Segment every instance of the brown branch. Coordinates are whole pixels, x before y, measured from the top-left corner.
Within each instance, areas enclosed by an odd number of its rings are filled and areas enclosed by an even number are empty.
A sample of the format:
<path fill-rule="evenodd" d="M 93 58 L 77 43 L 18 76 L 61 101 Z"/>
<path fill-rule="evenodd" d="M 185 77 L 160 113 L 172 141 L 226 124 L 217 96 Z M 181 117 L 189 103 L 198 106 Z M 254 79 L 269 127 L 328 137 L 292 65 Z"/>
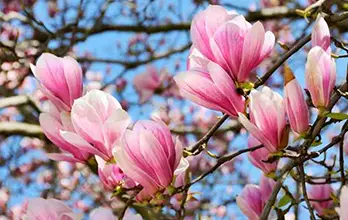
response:
<path fill-rule="evenodd" d="M 32 137 L 37 137 L 41 138 L 45 135 L 44 134 L 40 126 L 38 125 L 31 124 L 19 122 L 0 122 L 0 135 L 7 136 L 16 135 Z"/>
<path fill-rule="evenodd" d="M 191 44 L 188 44 L 181 47 L 165 52 L 165 53 L 153 56 L 148 59 L 140 61 L 128 61 L 111 59 L 91 58 L 85 57 L 81 57 L 77 58 L 77 61 L 82 62 L 89 62 L 87 63 L 95 62 L 124 65 L 122 66 L 126 67 L 124 68 L 131 69 L 141 65 L 147 64 L 154 61 L 161 59 L 166 58 L 174 54 L 183 52 L 187 50 L 191 47 Z"/>
<path fill-rule="evenodd" d="M 311 35 L 307 35 L 307 36 L 301 39 L 289 50 L 278 60 L 276 62 L 260 79 L 256 81 L 254 88 L 257 88 L 265 83 L 272 74 L 289 58 L 300 49 L 307 43 L 310 41 L 311 37 Z"/>
<path fill-rule="evenodd" d="M 186 126 L 180 127 L 180 126 L 173 129 L 171 129 L 171 131 L 173 134 L 182 135 L 190 134 L 199 135 L 203 135 L 207 132 L 206 131 L 201 129 L 194 126 Z M 235 124 L 237 125 L 233 125 L 229 126 L 219 129 L 215 132 L 216 135 L 221 134 L 223 134 L 229 131 L 232 131 L 238 133 L 241 129 L 242 127 L 240 123 Z"/>
<path fill-rule="evenodd" d="M 224 114 L 216 123 L 202 138 L 189 148 L 188 152 L 193 153 L 197 153 L 196 151 L 198 150 L 198 153 L 203 149 L 202 146 L 206 144 L 209 140 L 215 133 L 222 124 L 227 120 L 229 116 L 226 114 Z M 201 148 L 201 150 L 199 149 Z"/>
<path fill-rule="evenodd" d="M 96 34 L 109 31 L 127 32 L 142 33 L 152 34 L 164 32 L 179 31 L 186 31 L 190 29 L 191 22 L 182 22 L 184 23 L 170 24 L 163 24 L 155 26 L 151 26 L 137 25 L 136 24 L 130 25 L 124 25 L 110 24 L 100 23 L 99 25 L 89 28 L 79 27 L 76 31 L 80 33 Z M 282 6 L 281 7 L 267 8 L 254 12 L 250 12 L 245 16 L 248 21 L 253 22 L 258 20 L 263 21 L 275 19 L 292 18 L 301 18 L 301 16 L 297 14 L 295 10 Z M 74 25 L 71 24 L 64 27 L 57 31 L 57 35 L 70 32 L 74 30 Z"/>
<path fill-rule="evenodd" d="M 306 187 L 305 176 L 304 164 L 302 162 L 299 167 L 299 172 L 300 176 L 301 186 L 305 202 L 306 202 L 308 210 L 309 210 L 311 220 L 315 220 L 315 217 L 312 206 L 311 205 L 308 196 Z"/>
<path fill-rule="evenodd" d="M 218 159 L 216 164 L 208 171 L 204 173 L 195 179 L 190 183 L 186 185 L 185 185 L 184 189 L 186 189 L 198 182 L 207 176 L 212 173 L 225 163 L 232 160 L 233 159 L 238 156 L 245 153 L 254 151 L 263 147 L 263 145 L 257 145 L 257 146 L 240 150 L 231 154 L 226 155 L 221 157 Z"/>
<path fill-rule="evenodd" d="M 29 105 L 33 107 L 38 113 L 42 112 L 41 108 L 40 107 L 36 101 L 31 97 L 26 95 L 17 95 L 19 96 L 14 96 L 0 99 L 0 109 L 3 108 L 15 106 Z"/>

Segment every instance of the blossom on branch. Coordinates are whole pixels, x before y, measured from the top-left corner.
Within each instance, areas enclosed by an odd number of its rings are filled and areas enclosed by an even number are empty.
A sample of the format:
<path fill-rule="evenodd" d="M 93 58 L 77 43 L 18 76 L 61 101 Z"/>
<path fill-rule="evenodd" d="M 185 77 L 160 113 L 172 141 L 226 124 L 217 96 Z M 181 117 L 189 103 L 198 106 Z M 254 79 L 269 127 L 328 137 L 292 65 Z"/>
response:
<path fill-rule="evenodd" d="M 333 190 L 330 184 L 319 184 L 317 185 L 313 185 L 308 193 L 308 197 L 309 199 L 318 200 L 317 202 L 311 202 L 311 204 L 316 211 L 317 211 L 320 216 L 330 213 L 330 209 L 334 208 L 333 207 L 333 202 L 331 199 L 331 194 L 333 194 Z M 322 200 L 324 201 L 319 201 Z"/>
<path fill-rule="evenodd" d="M 99 90 L 92 90 L 82 97 L 76 100 L 75 101 L 72 107 L 71 114 L 71 122 L 76 132 L 64 131 L 61 132 L 61 136 L 68 142 L 83 152 L 87 152 L 101 157 L 106 161 L 110 161 L 113 159 L 112 150 L 115 143 L 121 138 L 129 124 L 130 119 L 126 111 L 123 110 L 119 102 L 114 97 L 109 94 Z"/>
<path fill-rule="evenodd" d="M 153 66 L 148 66 L 146 71 L 136 76 L 135 77 L 133 82 L 135 88 L 139 95 L 139 103 L 142 104 L 148 101 L 152 96 L 154 94 L 156 90 L 160 89 L 164 81 L 168 76 L 168 75 L 166 71 L 162 71 L 159 73 L 157 69 Z"/>
<path fill-rule="evenodd" d="M 271 32 L 265 32 L 263 25 L 259 21 L 252 25 L 245 20 L 244 16 L 239 15 L 235 12 L 230 12 L 220 6 L 210 5 L 207 9 L 197 14 L 192 21 L 191 30 L 191 34 L 193 46 L 208 59 L 216 63 L 225 69 L 225 70 L 235 82 L 241 83 L 247 81 L 251 72 L 270 54 L 274 46 L 275 40 L 274 34 Z"/>
<path fill-rule="evenodd" d="M 336 66 L 335 62 L 330 54 L 326 53 L 324 49 L 318 46 L 316 46 L 309 51 L 307 59 L 305 75 L 306 81 L 306 86 L 310 93 L 313 105 L 318 108 L 322 109 L 327 107 L 329 103 L 331 94 L 335 85 L 336 79 Z"/>
<path fill-rule="evenodd" d="M 312 47 L 319 46 L 329 54 L 331 54 L 331 46 L 330 48 L 331 40 L 330 31 L 328 26 L 325 20 L 322 16 L 318 15 L 316 22 L 314 26 L 311 38 L 312 38 L 311 43 L 312 43 Z"/>
<path fill-rule="evenodd" d="M 130 177 L 144 187 L 142 191 L 138 194 L 137 199 L 142 200 L 151 198 L 157 191 L 162 190 L 169 186 L 173 180 L 174 174 L 179 175 L 179 173 L 175 170 L 179 167 L 179 171 L 185 171 L 179 165 L 182 155 L 183 148 L 181 143 L 178 138 L 174 141 L 168 128 L 163 122 L 145 121 L 138 121 L 134 126 L 133 130 L 127 130 L 121 142 L 115 146 L 115 150 L 114 154 L 116 162 L 126 175 Z"/>
<path fill-rule="evenodd" d="M 266 203 L 269 198 L 276 183 L 275 181 L 271 179 L 264 176 L 261 176 L 260 184 L 259 186 L 252 184 L 250 184 L 246 185 L 240 195 L 238 195 L 237 200 L 237 204 L 245 216 L 246 215 L 249 219 L 250 220 L 258 220 Z"/>
<path fill-rule="evenodd" d="M 294 76 L 290 68 L 286 67 L 284 75 L 284 102 L 286 113 L 288 117 L 292 130 L 298 134 L 305 134 L 309 127 L 309 111 L 301 87 L 299 83 Z"/>
<path fill-rule="evenodd" d="M 198 55 L 192 54 L 190 58 L 191 60 L 191 69 L 180 74 L 174 77 L 174 79 L 180 89 L 182 96 L 187 98 L 194 102 L 207 108 L 224 112 L 234 117 L 240 112 L 244 112 L 244 97 L 238 94 L 237 90 L 233 81 L 224 69 L 217 64 Z"/>
<path fill-rule="evenodd" d="M 250 133 L 250 134 L 262 144 L 271 152 L 275 152 L 287 146 L 288 140 L 288 130 L 286 126 L 286 121 L 285 110 L 283 102 L 283 98 L 277 93 L 273 91 L 268 87 L 264 86 L 261 91 L 252 90 L 250 94 L 250 101 L 249 105 L 250 111 L 249 113 L 250 117 L 250 121 L 243 113 L 239 113 L 239 120 L 243 125 Z"/>
<path fill-rule="evenodd" d="M 82 72 L 81 68 L 77 62 L 73 58 L 69 57 L 60 58 L 48 53 L 43 53 L 37 61 L 36 66 L 31 65 L 31 69 L 36 78 L 40 81 L 41 85 L 41 90 L 53 104 L 57 107 L 59 111 L 65 111 L 69 112 L 73 104 L 74 100 L 82 96 L 83 89 Z"/>

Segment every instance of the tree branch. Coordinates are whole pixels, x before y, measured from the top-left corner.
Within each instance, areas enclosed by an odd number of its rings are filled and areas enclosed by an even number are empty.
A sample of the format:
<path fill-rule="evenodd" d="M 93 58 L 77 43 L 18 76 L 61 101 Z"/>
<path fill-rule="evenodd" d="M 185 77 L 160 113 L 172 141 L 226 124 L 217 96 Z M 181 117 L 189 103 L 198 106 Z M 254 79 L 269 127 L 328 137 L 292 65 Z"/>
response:
<path fill-rule="evenodd" d="M 32 137 L 38 137 L 40 138 L 44 137 L 44 134 L 40 126 L 38 125 L 31 124 L 19 122 L 0 122 L 0 135 L 7 136 L 16 135 Z"/>

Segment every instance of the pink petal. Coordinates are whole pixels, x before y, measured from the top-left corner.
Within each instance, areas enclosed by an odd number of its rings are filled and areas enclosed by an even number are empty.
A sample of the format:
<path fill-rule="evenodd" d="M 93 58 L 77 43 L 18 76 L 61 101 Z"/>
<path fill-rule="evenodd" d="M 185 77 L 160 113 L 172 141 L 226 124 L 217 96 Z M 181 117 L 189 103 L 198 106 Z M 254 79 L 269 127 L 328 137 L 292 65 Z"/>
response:
<path fill-rule="evenodd" d="M 141 169 L 137 167 L 125 151 L 119 147 L 115 147 L 114 150 L 114 156 L 117 162 L 117 163 L 126 175 L 130 177 L 137 182 L 143 186 L 144 188 L 143 190 L 147 189 L 146 190 L 150 195 L 158 190 L 159 186 L 156 183 L 146 172 Z"/>
<path fill-rule="evenodd" d="M 62 138 L 69 143 L 77 148 L 83 152 L 89 153 L 97 155 L 101 157 L 105 160 L 109 160 L 110 158 L 105 154 L 94 147 L 77 134 L 72 132 L 66 131 L 61 131 L 60 134 Z"/>
<path fill-rule="evenodd" d="M 258 127 L 257 127 L 248 120 L 244 114 L 240 113 L 238 113 L 239 117 L 240 118 L 238 118 L 241 124 L 247 129 L 249 133 L 265 146 L 267 148 L 272 152 L 276 151 L 276 149 L 274 146 L 268 139 L 259 129 Z"/>
<path fill-rule="evenodd" d="M 43 53 L 39 58 L 35 69 L 35 73 L 40 81 L 44 87 L 48 90 L 55 96 L 62 100 L 66 105 L 69 105 L 70 101 L 69 91 L 67 83 L 65 76 L 64 71 L 63 59 L 55 56 L 55 55 L 47 53 Z"/>
<path fill-rule="evenodd" d="M 243 112 L 244 110 L 244 98 L 240 95 L 237 92 L 237 90 L 234 84 L 234 83 L 228 74 L 218 65 L 212 62 L 208 63 L 208 68 L 212 78 L 216 86 L 220 91 L 223 94 L 230 94 L 227 96 L 229 100 L 232 107 L 230 111 L 232 115 L 237 115 L 237 112 Z"/>
<path fill-rule="evenodd" d="M 142 143 L 142 147 L 140 149 L 143 155 L 151 166 L 155 173 L 159 184 L 164 187 L 168 186 L 171 183 L 174 171 L 174 168 L 169 166 L 168 160 L 163 149 L 161 145 L 156 139 L 153 135 L 153 134 L 145 130 L 140 133 L 140 143 Z M 156 152 L 156 154 L 151 154 L 151 152 Z"/>
<path fill-rule="evenodd" d="M 217 89 L 215 85 L 210 78 L 208 74 L 196 71 L 186 71 L 188 72 L 183 72 L 173 78 L 177 84 L 180 89 L 182 96 L 198 104 L 211 109 L 220 111 L 228 111 L 228 107 L 224 110 L 225 104 L 228 103 L 227 98 Z"/>
<path fill-rule="evenodd" d="M 259 64 L 265 38 L 264 40 L 265 33 L 263 25 L 259 22 L 256 22 L 249 30 L 245 36 L 243 46 L 242 59 L 240 65 L 240 67 L 237 78 L 238 82 L 242 82 L 248 79 L 251 72 L 255 67 Z"/>
<path fill-rule="evenodd" d="M 90 220 L 115 220 L 117 219 L 115 215 L 114 217 L 112 210 L 110 208 L 98 207 L 100 208 L 93 209 L 90 214 L 89 217 Z"/>
<path fill-rule="evenodd" d="M 82 163 L 85 162 L 80 160 L 76 158 L 75 158 L 71 155 L 60 153 L 48 153 L 46 154 L 49 159 L 57 161 L 65 161 L 74 163 L 78 162 Z"/>
<path fill-rule="evenodd" d="M 325 69 L 323 68 L 319 62 L 320 60 L 323 61 L 323 57 L 325 53 L 322 48 L 321 48 L 317 46 L 313 48 L 309 51 L 307 59 L 305 76 L 306 78 L 306 85 L 311 95 L 312 100 L 313 104 L 317 107 L 322 107 L 326 105 L 326 103 L 323 88 L 324 90 L 323 83 L 324 73 Z"/>
<path fill-rule="evenodd" d="M 237 80 L 237 76 L 240 66 L 242 60 L 243 48 L 244 34 L 242 29 L 236 24 L 232 22 L 227 22 L 221 26 L 216 32 L 213 39 L 211 41 L 212 52 L 214 53 L 215 58 L 215 62 L 217 63 L 227 71 L 228 71 L 233 80 Z"/>
<path fill-rule="evenodd" d="M 262 204 L 260 188 L 259 187 L 254 185 L 249 184 L 244 187 L 244 188 L 242 192 L 237 198 L 237 204 L 241 210 L 243 214 L 247 216 L 250 220 L 258 220 L 261 214 L 262 210 Z"/>
<path fill-rule="evenodd" d="M 79 65 L 76 61 L 76 60 L 70 57 L 64 57 L 62 60 L 64 71 L 64 73 L 67 84 L 69 91 L 70 102 L 70 106 L 72 106 L 74 100 L 81 97 L 82 95 L 83 88 L 82 73 L 81 67 Z"/>
<path fill-rule="evenodd" d="M 312 38 L 311 43 L 312 41 L 312 47 L 319 46 L 329 54 L 331 54 L 331 46 L 330 48 L 331 40 L 330 31 L 328 26 L 326 22 L 322 16 L 318 15 L 316 22 L 314 26 L 312 34 Z"/>
<path fill-rule="evenodd" d="M 291 127 L 295 132 L 300 134 L 305 132 L 308 130 L 309 126 L 309 112 L 308 107 L 304 98 L 301 87 L 296 79 L 293 79 L 285 85 L 284 92 L 284 98 L 285 102 L 284 103 Z"/>
<path fill-rule="evenodd" d="M 97 113 L 96 109 L 104 107 L 96 105 L 94 106 L 82 99 L 77 99 L 74 103 L 71 113 L 71 119 L 74 126 L 76 132 L 89 142 L 94 143 L 102 144 L 104 142 L 104 138 L 103 134 L 102 125 L 103 122 L 101 116 Z"/>
<path fill-rule="evenodd" d="M 105 122 L 103 126 L 104 138 L 108 142 L 107 144 L 109 148 L 108 151 L 109 151 L 109 155 L 112 156 L 112 148 L 116 141 L 120 139 L 124 133 L 129 124 L 130 120 L 129 116 L 128 116 L 127 112 L 121 109 L 116 109 Z"/>

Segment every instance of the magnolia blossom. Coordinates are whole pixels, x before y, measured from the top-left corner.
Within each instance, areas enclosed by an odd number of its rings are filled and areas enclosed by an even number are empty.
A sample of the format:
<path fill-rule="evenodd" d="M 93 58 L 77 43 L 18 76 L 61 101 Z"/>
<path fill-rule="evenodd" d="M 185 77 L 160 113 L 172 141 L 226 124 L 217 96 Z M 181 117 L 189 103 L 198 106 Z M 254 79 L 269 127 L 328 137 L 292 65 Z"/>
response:
<path fill-rule="evenodd" d="M 118 219 L 114 215 L 111 209 L 102 207 L 100 207 L 91 211 L 90 216 L 89 214 L 89 219 L 92 220 L 114 220 Z"/>
<path fill-rule="evenodd" d="M 117 186 L 121 186 L 125 188 L 132 188 L 136 186 L 136 183 L 131 179 L 127 177 L 119 167 L 117 164 L 113 163 L 109 163 L 109 164 L 101 158 L 97 156 L 96 155 L 96 159 L 98 164 L 98 175 L 105 188 L 111 191 L 115 189 Z"/>
<path fill-rule="evenodd" d="M 325 52 L 323 48 L 317 46 L 312 48 L 308 54 L 305 73 L 306 81 L 306 85 L 311 95 L 312 102 L 315 107 L 320 108 L 325 108 L 329 104 L 330 96 L 335 84 L 336 78 L 336 66 L 335 62 L 331 57 L 331 55 Z"/>
<path fill-rule="evenodd" d="M 113 159 L 112 153 L 112 149 L 117 140 L 118 141 L 125 131 L 129 123 L 129 117 L 126 111 L 123 110 L 119 102 L 114 97 L 109 94 L 99 90 L 92 90 L 82 97 L 76 100 L 75 101 L 72 107 L 71 114 L 71 123 L 75 131 L 76 132 L 66 131 L 61 131 L 60 134 L 64 139 L 66 141 L 81 151 L 97 155 L 104 159 L 105 161 L 109 161 Z"/>
<path fill-rule="evenodd" d="M 197 14 L 192 21 L 191 30 L 191 35 L 194 48 L 201 52 L 206 58 L 220 65 L 230 75 L 232 79 L 238 82 L 243 82 L 247 80 L 251 71 L 257 67 L 270 53 L 274 46 L 275 38 L 272 32 L 265 32 L 263 25 L 259 22 L 257 22 L 253 25 L 246 21 L 244 17 L 234 12 L 230 12 L 220 6 L 210 5 L 207 9 Z"/>
<path fill-rule="evenodd" d="M 300 85 L 294 76 L 290 69 L 286 69 L 284 76 L 285 77 L 284 82 L 285 83 L 284 90 L 284 100 L 285 108 L 291 127 L 293 131 L 299 134 L 304 134 L 308 130 L 309 126 L 309 111 Z"/>
<path fill-rule="evenodd" d="M 275 181 L 264 176 L 262 176 L 260 181 L 261 181 L 259 186 L 251 184 L 246 185 L 240 195 L 238 195 L 237 200 L 236 198 L 237 204 L 245 216 L 246 215 L 249 219 L 250 220 L 258 220 L 266 203 L 269 198 L 276 183 Z"/>
<path fill-rule="evenodd" d="M 336 209 L 339 215 L 341 220 L 348 220 L 348 208 L 347 210 L 348 202 L 348 187 L 346 186 L 344 186 L 341 191 L 340 198 L 340 208 L 338 208 Z"/>
<path fill-rule="evenodd" d="M 136 76 L 135 77 L 133 82 L 136 90 L 139 94 L 140 97 L 139 102 L 142 104 L 149 100 L 156 90 L 160 88 L 163 83 L 163 82 L 167 77 L 167 72 L 163 71 L 159 74 L 158 71 L 155 67 L 151 66 L 148 66 L 146 72 L 140 74 Z"/>
<path fill-rule="evenodd" d="M 43 131 L 46 136 L 49 140 L 63 151 L 63 153 L 53 153 L 47 154 L 49 158 L 55 160 L 60 161 L 79 162 L 83 163 L 93 156 L 89 152 L 83 151 L 77 148 L 72 144 L 66 141 L 61 135 L 61 131 L 68 131 L 73 132 L 75 131 L 71 122 L 69 113 L 65 112 L 60 113 L 54 105 L 50 104 L 49 112 L 45 113 L 41 113 L 39 117 L 40 124 Z"/>
<path fill-rule="evenodd" d="M 217 64 L 208 60 L 201 56 L 199 52 L 197 51 L 190 56 L 190 63 L 191 69 L 176 76 L 174 78 L 180 90 L 183 97 L 185 97 L 198 104 L 211 109 L 224 112 L 235 117 L 238 113 L 244 111 L 244 97 L 237 93 L 234 82 L 224 69 Z"/>
<path fill-rule="evenodd" d="M 74 100 L 82 96 L 83 88 L 82 72 L 81 68 L 77 62 L 73 58 L 69 57 L 60 58 L 48 53 L 43 53 L 37 61 L 36 66 L 31 65 L 31 69 L 36 78 L 40 81 L 41 85 L 41 90 L 53 104 L 57 107 L 59 111 L 70 111 Z"/>
<path fill-rule="evenodd" d="M 100 207 L 93 210 L 92 211 L 89 216 L 89 220 L 116 220 L 119 219 L 115 216 L 110 208 Z M 134 214 L 129 211 L 129 209 L 128 208 L 123 218 L 125 220 L 142 220 L 142 217 L 139 215 L 141 214 Z"/>
<path fill-rule="evenodd" d="M 308 193 L 308 197 L 309 199 L 320 200 L 325 200 L 329 199 L 331 200 L 320 202 L 311 202 L 311 204 L 316 211 L 317 211 L 319 215 L 324 215 L 327 210 L 333 208 L 333 201 L 330 199 L 333 192 L 331 185 L 327 184 L 323 184 L 317 185 L 317 184 L 312 186 Z"/>
<path fill-rule="evenodd" d="M 267 160 L 271 152 L 265 147 L 263 147 L 254 151 L 250 152 L 248 157 L 251 163 L 255 166 L 260 169 L 265 173 L 268 174 L 275 171 L 277 168 L 277 166 L 278 162 L 276 161 L 272 163 L 269 163 L 263 162 Z M 248 147 L 251 148 L 260 145 L 260 142 L 255 139 L 252 135 L 249 135 L 248 140 Z"/>
<path fill-rule="evenodd" d="M 155 193 L 171 184 L 173 177 L 181 159 L 183 148 L 180 141 L 177 139 L 174 141 L 168 128 L 164 123 L 152 121 L 138 121 L 134 126 L 133 130 L 127 130 L 121 143 L 115 147 L 114 155 L 117 163 L 127 176 L 132 178 L 145 188 L 138 194 L 137 199 L 140 200 L 146 199 Z"/>
<path fill-rule="evenodd" d="M 61 201 L 54 199 L 48 199 L 46 200 L 42 198 L 33 198 L 35 199 L 30 199 L 27 205 L 26 215 L 26 219 L 31 220 L 41 220 L 45 219 L 56 220 L 81 220 L 82 218 L 82 214 L 80 214 L 74 213 L 72 209 L 67 206 Z"/>
<path fill-rule="evenodd" d="M 270 152 L 274 152 L 285 147 L 288 142 L 288 129 L 286 128 L 286 124 L 285 109 L 283 103 L 283 98 L 279 94 L 274 92 L 268 87 L 264 86 L 261 91 L 252 90 L 250 96 L 250 121 L 243 113 L 239 113 L 239 120 L 243 125 L 250 133 L 251 135 L 267 148 Z"/>
<path fill-rule="evenodd" d="M 316 22 L 314 26 L 311 39 L 312 45 L 312 47 L 319 46 L 329 54 L 331 54 L 331 46 L 330 48 L 331 40 L 329 28 L 324 18 L 320 15 L 318 15 Z"/>

